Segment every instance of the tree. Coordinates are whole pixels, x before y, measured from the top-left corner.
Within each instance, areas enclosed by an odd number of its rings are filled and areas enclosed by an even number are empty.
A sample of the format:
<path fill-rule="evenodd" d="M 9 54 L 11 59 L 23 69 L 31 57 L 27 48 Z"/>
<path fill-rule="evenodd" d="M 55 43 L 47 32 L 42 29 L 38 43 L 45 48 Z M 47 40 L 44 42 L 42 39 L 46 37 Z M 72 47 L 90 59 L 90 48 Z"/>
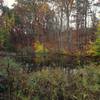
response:
<path fill-rule="evenodd" d="M 8 8 L 8 7 L 3 5 L 2 3 L 1 6 L 0 4 L 2 13 L 0 17 L 0 49 L 7 50 L 12 50 L 13 49 L 12 44 L 10 40 L 10 34 L 11 36 L 10 32 L 15 22 L 14 20 L 14 16 L 13 11 Z"/>
<path fill-rule="evenodd" d="M 46 0 L 29 0 L 31 1 L 25 0 L 17 0 L 18 3 L 16 4 L 14 8 L 16 15 L 18 15 L 19 18 L 21 23 L 17 25 L 18 29 L 23 31 L 21 31 L 21 32 L 23 39 L 26 35 L 27 34 L 31 34 L 34 38 L 36 40 L 40 41 L 45 46 L 43 47 L 47 46 L 47 43 L 45 42 L 52 43 L 56 43 L 56 50 L 54 49 L 55 52 L 58 52 L 63 50 L 67 51 L 66 48 L 67 48 L 69 52 L 72 52 L 73 48 L 72 45 L 73 35 L 74 33 L 77 34 L 77 42 L 78 43 L 74 44 L 78 51 L 82 53 L 85 49 L 86 48 L 86 44 L 88 44 L 89 40 L 91 33 L 90 28 L 93 28 L 87 25 L 91 23 L 87 23 L 90 21 L 87 21 L 90 15 L 91 6 L 90 5 L 88 0 L 50 0 L 52 1 Z M 48 41 L 47 42 L 47 37 L 50 40 Z M 62 34 L 65 32 L 67 34 Z M 67 35 L 65 40 L 65 35 Z M 73 30 L 75 31 L 73 34 Z M 65 47 L 65 43 L 66 41 L 66 45 Z M 70 22 L 74 21 L 73 22 L 73 23 Z M 19 31 L 18 33 L 20 33 Z"/>

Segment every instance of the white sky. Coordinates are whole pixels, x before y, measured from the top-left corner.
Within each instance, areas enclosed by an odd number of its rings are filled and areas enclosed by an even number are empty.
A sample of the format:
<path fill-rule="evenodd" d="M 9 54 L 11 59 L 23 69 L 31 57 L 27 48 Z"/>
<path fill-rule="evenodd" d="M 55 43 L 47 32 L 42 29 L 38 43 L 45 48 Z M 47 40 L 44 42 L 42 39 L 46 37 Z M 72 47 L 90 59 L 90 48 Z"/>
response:
<path fill-rule="evenodd" d="M 4 0 L 6 6 L 7 5 L 9 7 L 11 7 L 15 1 L 16 0 Z"/>

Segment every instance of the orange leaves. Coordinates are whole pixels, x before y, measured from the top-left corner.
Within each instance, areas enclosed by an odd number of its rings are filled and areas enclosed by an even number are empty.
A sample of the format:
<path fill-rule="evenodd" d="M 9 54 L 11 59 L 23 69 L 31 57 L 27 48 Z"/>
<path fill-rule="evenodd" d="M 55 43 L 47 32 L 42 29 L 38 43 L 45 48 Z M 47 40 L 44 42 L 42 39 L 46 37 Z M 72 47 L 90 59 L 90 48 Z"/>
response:
<path fill-rule="evenodd" d="M 37 16 L 39 20 L 40 23 L 44 23 L 43 20 L 44 22 L 45 16 L 49 10 L 49 5 L 46 3 L 41 3 L 43 4 L 39 4 L 37 10 Z"/>
<path fill-rule="evenodd" d="M 41 13 L 41 12 L 45 14 L 45 12 L 46 14 L 49 9 L 49 5 L 46 3 L 43 4 L 40 4 L 38 8 L 39 13 Z"/>
<path fill-rule="evenodd" d="M 44 3 L 44 5 L 43 3 L 39 9 L 39 11 L 44 13 L 44 14 L 48 11 L 49 7 L 47 3 Z"/>

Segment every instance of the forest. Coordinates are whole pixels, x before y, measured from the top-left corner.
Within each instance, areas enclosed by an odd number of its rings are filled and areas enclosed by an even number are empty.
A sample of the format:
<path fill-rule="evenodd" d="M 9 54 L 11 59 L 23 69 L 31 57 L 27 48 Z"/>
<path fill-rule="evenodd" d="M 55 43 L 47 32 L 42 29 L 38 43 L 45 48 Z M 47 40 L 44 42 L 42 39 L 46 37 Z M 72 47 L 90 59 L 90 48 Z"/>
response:
<path fill-rule="evenodd" d="M 17 0 L 13 3 L 12 8 L 5 4 L 6 0 L 0 0 L 0 100 L 100 100 L 100 0 Z"/>

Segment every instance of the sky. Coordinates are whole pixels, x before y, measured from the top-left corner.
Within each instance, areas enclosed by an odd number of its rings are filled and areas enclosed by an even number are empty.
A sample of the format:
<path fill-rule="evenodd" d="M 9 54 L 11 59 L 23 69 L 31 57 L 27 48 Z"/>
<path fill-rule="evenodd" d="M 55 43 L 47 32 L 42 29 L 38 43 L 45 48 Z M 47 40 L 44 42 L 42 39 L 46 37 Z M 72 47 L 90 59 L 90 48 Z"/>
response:
<path fill-rule="evenodd" d="M 4 0 L 5 4 L 6 5 L 11 8 L 13 4 L 15 1 L 16 0 Z"/>
<path fill-rule="evenodd" d="M 6 5 L 11 8 L 12 8 L 13 2 L 14 4 L 15 0 L 4 0 L 5 4 Z M 93 9 L 97 12 L 97 16 L 96 14 L 97 18 L 100 18 L 100 7 L 93 7 Z M 95 1 L 93 2 L 99 1 L 100 3 L 100 0 L 89 0 L 91 1 Z M 99 13 L 98 14 L 98 12 L 99 12 Z"/>

